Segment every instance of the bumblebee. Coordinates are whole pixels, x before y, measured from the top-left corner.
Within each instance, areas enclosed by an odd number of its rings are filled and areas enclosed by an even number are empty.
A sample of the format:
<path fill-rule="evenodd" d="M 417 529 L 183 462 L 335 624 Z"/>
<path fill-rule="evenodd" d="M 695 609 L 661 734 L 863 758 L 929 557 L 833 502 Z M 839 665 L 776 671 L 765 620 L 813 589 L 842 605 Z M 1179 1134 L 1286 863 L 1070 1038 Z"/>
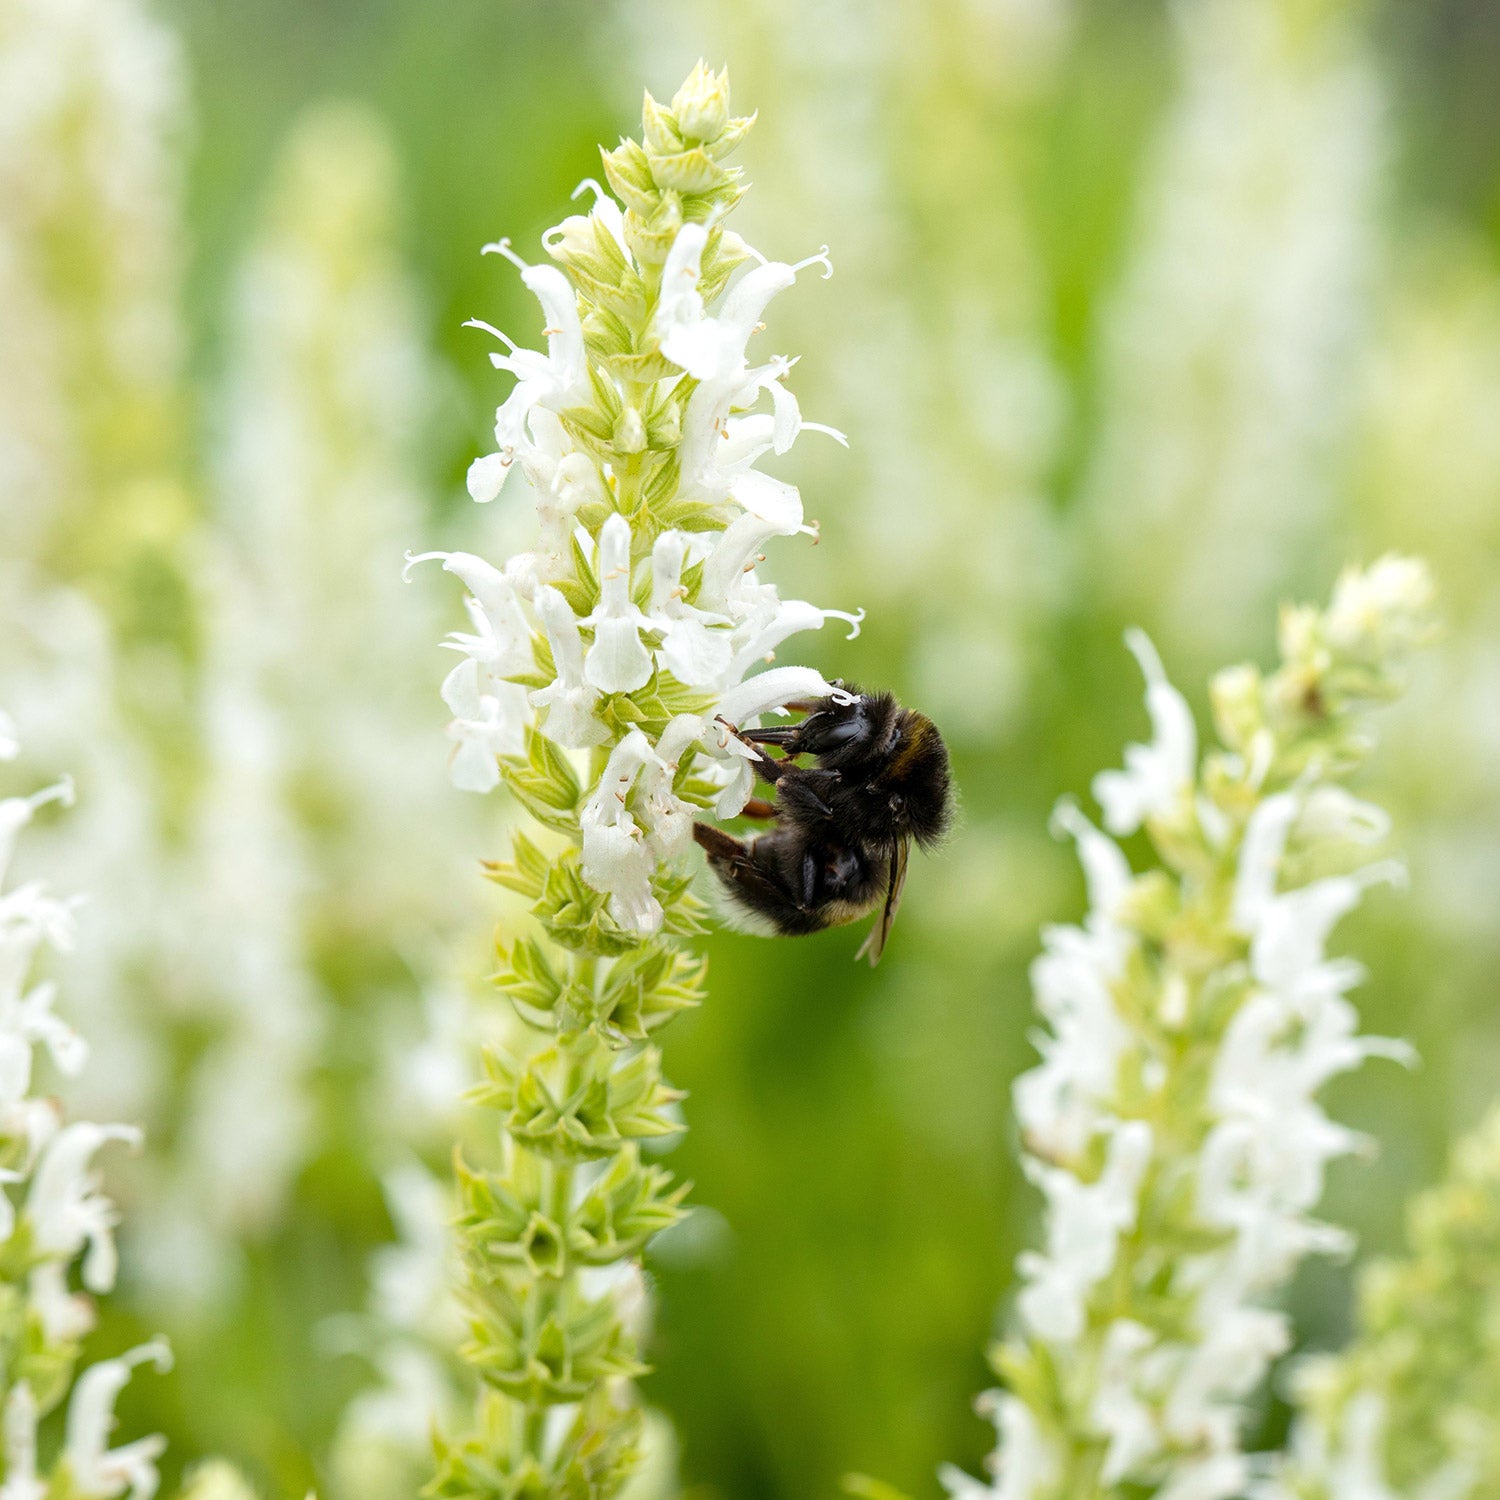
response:
<path fill-rule="evenodd" d="M 859 920 L 883 904 L 879 918 L 856 955 L 877 964 L 886 944 L 905 886 L 910 843 L 927 848 L 942 837 L 952 820 L 953 792 L 948 751 L 939 731 L 928 717 L 900 705 L 890 693 L 867 694 L 842 684 L 833 696 L 788 705 L 806 716 L 794 725 L 741 731 L 725 723 L 725 727 L 753 751 L 755 771 L 776 790 L 774 802 L 751 800 L 744 815 L 771 821 L 770 831 L 742 840 L 702 821 L 694 825 L 694 836 L 734 908 L 785 936 L 803 935 Z M 812 765 L 797 764 L 801 757 L 813 757 Z"/>

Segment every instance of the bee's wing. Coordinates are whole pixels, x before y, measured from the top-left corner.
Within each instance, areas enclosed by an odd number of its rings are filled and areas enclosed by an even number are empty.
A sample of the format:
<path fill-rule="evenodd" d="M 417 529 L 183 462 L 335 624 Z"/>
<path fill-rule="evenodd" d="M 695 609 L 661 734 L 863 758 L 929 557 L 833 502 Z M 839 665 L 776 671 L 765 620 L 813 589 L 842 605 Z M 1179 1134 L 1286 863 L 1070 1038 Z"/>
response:
<path fill-rule="evenodd" d="M 906 880 L 909 855 L 909 843 L 902 839 L 895 847 L 890 858 L 886 897 L 882 913 L 856 954 L 856 959 L 867 957 L 872 968 L 879 962 L 898 910 Z"/>

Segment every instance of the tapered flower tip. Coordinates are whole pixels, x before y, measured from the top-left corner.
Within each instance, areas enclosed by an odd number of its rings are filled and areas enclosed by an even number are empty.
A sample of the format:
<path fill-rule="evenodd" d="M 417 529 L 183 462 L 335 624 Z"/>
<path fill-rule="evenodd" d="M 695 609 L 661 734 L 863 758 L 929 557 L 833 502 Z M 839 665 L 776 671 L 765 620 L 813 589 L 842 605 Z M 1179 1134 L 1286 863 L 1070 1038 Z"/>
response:
<path fill-rule="evenodd" d="M 158 1478 L 155 1462 L 165 1447 L 165 1438 L 157 1434 L 112 1450 L 108 1447 L 116 1401 L 136 1366 L 150 1362 L 163 1373 L 172 1367 L 171 1351 L 165 1340 L 158 1338 L 132 1349 L 119 1357 L 94 1364 L 79 1377 L 70 1399 L 66 1423 L 64 1455 L 76 1493 L 111 1500 L 128 1492 L 132 1500 L 149 1500 L 157 1488 Z"/>
<path fill-rule="evenodd" d="M 670 107 L 680 133 L 688 139 L 699 141 L 714 141 L 721 135 L 730 122 L 730 88 L 727 68 L 716 74 L 700 59 L 673 97 Z"/>
<path fill-rule="evenodd" d="M 1349 568 L 1340 576 L 1323 623 L 1326 637 L 1331 646 L 1359 659 L 1377 660 L 1404 654 L 1429 641 L 1436 627 L 1434 586 L 1429 569 L 1423 560 L 1389 553 L 1367 568 Z"/>

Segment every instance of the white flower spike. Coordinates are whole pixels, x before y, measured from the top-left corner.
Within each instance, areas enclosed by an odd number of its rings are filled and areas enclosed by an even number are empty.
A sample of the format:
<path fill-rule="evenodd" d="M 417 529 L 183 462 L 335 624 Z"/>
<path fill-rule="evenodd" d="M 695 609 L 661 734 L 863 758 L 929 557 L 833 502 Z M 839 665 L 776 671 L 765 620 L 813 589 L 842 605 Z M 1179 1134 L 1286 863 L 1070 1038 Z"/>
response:
<path fill-rule="evenodd" d="M 1234 739 L 1198 765 L 1194 721 L 1143 635 L 1130 640 L 1145 672 L 1154 743 L 1127 749 L 1125 767 L 1094 782 L 1109 831 L 1130 834 L 1145 824 L 1154 865 L 1137 877 L 1119 847 L 1065 802 L 1054 823 L 1076 840 L 1092 908 L 1082 924 L 1047 928 L 1031 977 L 1041 1019 L 1040 1064 L 1015 1082 L 1014 1099 L 1032 1178 L 1045 1195 L 1045 1247 L 1021 1255 L 1017 1326 L 996 1362 L 1016 1384 L 997 1406 L 1004 1416 L 991 1486 L 945 1472 L 949 1491 L 968 1500 L 1057 1500 L 1083 1462 L 1098 1492 L 1148 1492 L 1164 1500 L 1236 1500 L 1252 1488 L 1253 1466 L 1241 1446 L 1245 1406 L 1291 1337 L 1286 1315 L 1269 1305 L 1307 1255 L 1345 1253 L 1350 1237 L 1314 1217 L 1330 1162 L 1367 1144 L 1324 1112 L 1319 1090 L 1372 1055 L 1410 1060 L 1404 1045 L 1361 1035 L 1349 993 L 1363 975 L 1358 965 L 1325 952 L 1335 925 L 1374 883 L 1391 881 L 1398 868 L 1366 852 L 1386 820 L 1338 785 L 1368 746 L 1357 710 L 1395 695 L 1405 651 L 1427 633 L 1409 601 L 1425 596 L 1418 569 L 1387 589 L 1346 577 L 1332 611 L 1295 610 L 1276 675 L 1241 668 L 1215 682 L 1215 701 Z M 1362 859 L 1354 872 L 1308 879 L 1307 871 Z M 1258 1500 L 1290 1500 L 1286 1491 L 1254 1489 Z"/>

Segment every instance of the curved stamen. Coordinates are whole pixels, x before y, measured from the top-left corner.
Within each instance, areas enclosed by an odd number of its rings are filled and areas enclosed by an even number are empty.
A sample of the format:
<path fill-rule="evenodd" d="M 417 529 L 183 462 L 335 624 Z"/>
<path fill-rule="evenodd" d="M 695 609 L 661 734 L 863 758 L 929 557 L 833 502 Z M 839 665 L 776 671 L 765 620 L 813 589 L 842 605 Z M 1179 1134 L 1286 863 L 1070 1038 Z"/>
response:
<path fill-rule="evenodd" d="M 450 554 L 442 551 L 431 551 L 417 554 L 408 549 L 404 554 L 404 565 L 402 571 L 402 580 L 407 583 L 411 583 L 411 570 L 415 565 L 430 560 L 441 560 L 446 561 Z"/>
<path fill-rule="evenodd" d="M 791 269 L 795 274 L 812 265 L 822 265 L 824 269 L 823 279 L 829 279 L 833 273 L 833 268 L 830 256 L 829 246 L 825 244 L 819 252 L 792 265 Z"/>
<path fill-rule="evenodd" d="M 482 246 L 480 254 L 498 254 L 509 260 L 523 272 L 530 270 L 531 266 L 526 262 L 512 249 L 509 237 L 504 237 L 499 240 Z"/>
<path fill-rule="evenodd" d="M 837 618 L 848 623 L 851 627 L 845 638 L 851 641 L 860 636 L 862 623 L 866 615 L 866 611 L 861 607 L 854 613 L 850 613 L 832 609 L 822 611 L 825 618 Z"/>
<path fill-rule="evenodd" d="M 595 193 L 596 203 L 601 200 L 611 201 L 607 192 L 599 182 L 592 177 L 584 177 L 570 194 L 570 201 L 576 201 L 585 190 L 591 189 Z"/>
<path fill-rule="evenodd" d="M 513 353 L 518 352 L 519 346 L 503 332 L 486 321 L 474 317 L 465 321 L 461 326 L 467 328 L 477 328 L 487 332 L 502 342 Z"/>

